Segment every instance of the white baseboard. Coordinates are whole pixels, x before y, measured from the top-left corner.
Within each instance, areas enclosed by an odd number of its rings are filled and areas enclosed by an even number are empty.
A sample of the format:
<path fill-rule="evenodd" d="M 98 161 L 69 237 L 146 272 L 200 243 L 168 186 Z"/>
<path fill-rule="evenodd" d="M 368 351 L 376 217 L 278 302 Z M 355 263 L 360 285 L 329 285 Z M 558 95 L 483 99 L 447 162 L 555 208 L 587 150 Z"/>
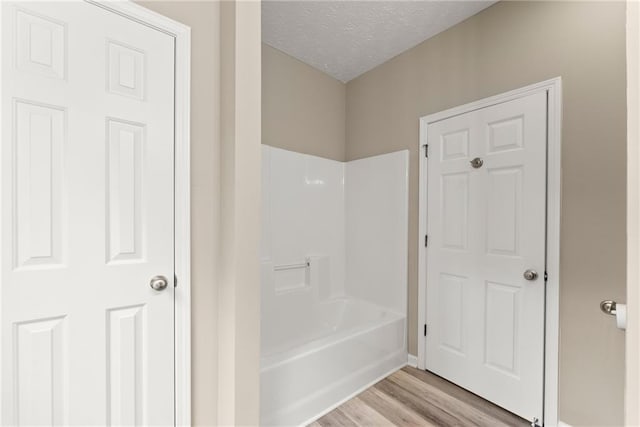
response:
<path fill-rule="evenodd" d="M 417 368 L 418 362 L 417 356 L 409 354 L 408 355 L 408 363 L 407 361 L 408 366 L 415 368 Z M 568 425 L 567 427 L 569 427 Z"/>
<path fill-rule="evenodd" d="M 570 425 L 561 421 L 558 421 L 558 427 L 571 427 Z"/>

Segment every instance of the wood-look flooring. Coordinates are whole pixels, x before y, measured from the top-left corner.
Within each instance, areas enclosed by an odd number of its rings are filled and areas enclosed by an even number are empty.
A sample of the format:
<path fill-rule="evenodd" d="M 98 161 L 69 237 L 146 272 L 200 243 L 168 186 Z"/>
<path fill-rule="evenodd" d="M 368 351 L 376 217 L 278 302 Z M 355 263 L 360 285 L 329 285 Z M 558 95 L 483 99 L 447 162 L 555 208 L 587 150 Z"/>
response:
<path fill-rule="evenodd" d="M 310 425 L 310 427 L 332 427 L 341 426 L 352 427 L 361 426 L 365 427 L 384 426 L 482 426 L 490 427 L 511 426 L 530 426 L 529 422 L 433 374 L 410 367 L 405 367 L 369 388 L 354 398 L 346 402 Z"/>

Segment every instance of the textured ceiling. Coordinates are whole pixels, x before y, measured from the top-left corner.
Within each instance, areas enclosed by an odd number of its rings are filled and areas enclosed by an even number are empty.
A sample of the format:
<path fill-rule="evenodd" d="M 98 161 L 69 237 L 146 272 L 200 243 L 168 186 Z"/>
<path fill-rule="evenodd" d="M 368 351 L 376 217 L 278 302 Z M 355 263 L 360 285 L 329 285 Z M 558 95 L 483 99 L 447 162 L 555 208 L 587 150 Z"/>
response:
<path fill-rule="evenodd" d="M 433 1 L 429 0 L 405 1 L 311 0 L 282 1 L 278 0 L 263 0 L 262 5 L 262 41 L 344 82 L 348 81 L 427 39 L 475 14 L 496 1 Z"/>

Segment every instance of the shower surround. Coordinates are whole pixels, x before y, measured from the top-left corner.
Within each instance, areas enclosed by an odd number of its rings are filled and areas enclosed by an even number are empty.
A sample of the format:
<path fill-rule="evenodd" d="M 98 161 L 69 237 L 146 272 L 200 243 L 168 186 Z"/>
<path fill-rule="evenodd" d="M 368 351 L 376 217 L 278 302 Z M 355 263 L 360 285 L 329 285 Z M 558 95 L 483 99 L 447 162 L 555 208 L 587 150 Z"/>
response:
<path fill-rule="evenodd" d="M 408 150 L 401 151 L 345 163 L 284 150 L 263 145 L 262 176 L 263 233 L 262 239 L 261 390 L 261 425 L 300 425 L 310 422 L 383 377 L 406 364 L 407 249 L 408 207 Z"/>

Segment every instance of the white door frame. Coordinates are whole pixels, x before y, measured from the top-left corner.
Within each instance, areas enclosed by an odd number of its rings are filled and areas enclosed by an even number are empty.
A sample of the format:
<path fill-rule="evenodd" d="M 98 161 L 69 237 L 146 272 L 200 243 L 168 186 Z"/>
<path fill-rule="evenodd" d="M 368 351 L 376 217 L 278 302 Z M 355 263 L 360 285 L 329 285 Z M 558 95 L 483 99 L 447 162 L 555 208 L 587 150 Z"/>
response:
<path fill-rule="evenodd" d="M 175 272 L 177 283 L 175 290 L 174 303 L 175 315 L 174 319 L 175 385 L 175 424 L 182 426 L 191 425 L 191 355 L 190 252 L 190 51 L 190 27 L 147 9 L 130 1 L 86 0 L 88 2 L 168 34 L 175 38 L 175 78 L 174 101 L 175 110 L 174 163 L 174 216 Z M 6 60 L 4 56 L 0 55 L 0 63 Z M 0 8 L 0 23 L 2 19 L 2 8 Z M 0 118 L 3 113 L 0 106 Z M 0 46 L 2 41 L 0 32 Z M 0 98 L 2 95 L 0 86 Z"/>
<path fill-rule="evenodd" d="M 640 305 L 640 147 L 640 6 L 637 1 L 627 0 L 627 32 L 626 36 L 627 56 L 627 299 L 628 313 L 626 333 L 625 382 L 625 425 L 631 426 L 640 424 L 640 408 L 637 403 L 640 398 L 640 317 L 638 313 Z"/>
<path fill-rule="evenodd" d="M 419 266 L 418 279 L 418 368 L 426 369 L 426 339 L 422 330 L 426 322 L 426 290 L 427 252 L 423 242 L 427 231 L 427 186 L 425 182 L 428 167 L 425 154 L 425 148 L 427 142 L 427 126 L 432 123 L 483 108 L 542 92 L 548 93 L 547 162 L 547 225 L 546 248 L 546 271 L 548 275 L 546 286 L 545 317 L 545 344 L 544 413 L 545 426 L 554 426 L 558 424 L 558 373 L 559 315 L 560 231 L 561 187 L 561 117 L 562 113 L 561 96 L 561 77 L 552 79 L 426 116 L 420 118 L 420 134 L 419 209 L 418 262 Z"/>

